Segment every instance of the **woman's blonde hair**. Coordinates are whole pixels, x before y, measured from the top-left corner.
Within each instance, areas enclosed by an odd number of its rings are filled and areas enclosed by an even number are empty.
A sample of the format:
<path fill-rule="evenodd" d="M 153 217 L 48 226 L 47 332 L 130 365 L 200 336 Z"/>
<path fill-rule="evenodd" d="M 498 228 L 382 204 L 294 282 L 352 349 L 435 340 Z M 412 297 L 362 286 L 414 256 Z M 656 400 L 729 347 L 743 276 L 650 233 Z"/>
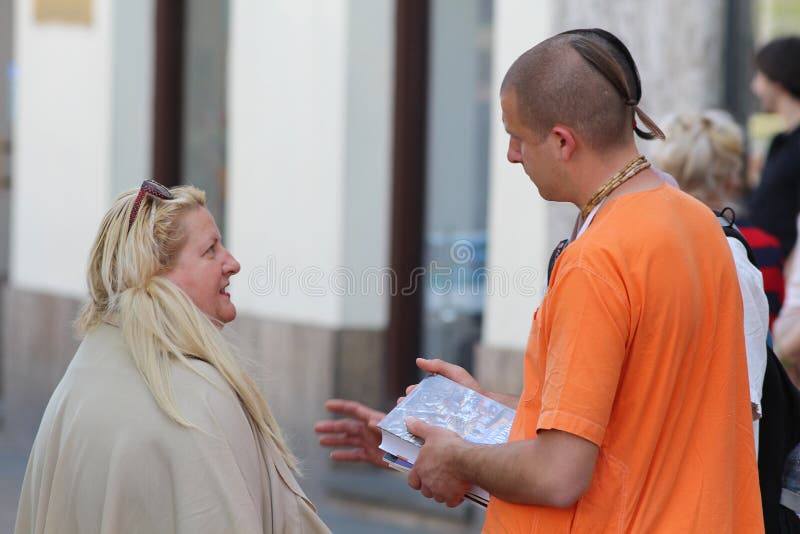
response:
<path fill-rule="evenodd" d="M 236 393 L 253 428 L 265 439 L 275 443 L 288 465 L 296 470 L 296 461 L 284 440 L 277 423 L 254 381 L 243 370 L 237 360 L 234 349 L 211 320 L 195 305 L 184 291 L 163 276 L 172 266 L 187 237 L 182 224 L 183 216 L 190 211 L 205 206 L 205 193 L 189 185 L 170 189 L 174 199 L 166 200 L 145 196 L 130 227 L 129 221 L 139 189 L 128 191 L 120 195 L 103 219 L 91 252 L 88 270 L 89 301 L 76 322 L 78 333 L 83 336 L 103 322 L 119 326 L 138 369 L 160 408 L 175 422 L 185 427 L 197 428 L 178 412 L 171 381 L 171 367 L 176 363 L 202 375 L 190 365 L 190 358 L 200 359 L 213 366 Z"/>
<path fill-rule="evenodd" d="M 743 182 L 744 137 L 742 131 L 730 114 L 721 110 L 709 110 L 704 112 L 682 113 L 670 117 L 663 123 L 666 140 L 655 145 L 651 158 L 654 164 L 675 178 L 682 190 L 708 204 L 716 204 L 730 202 L 732 196 L 740 190 Z"/>

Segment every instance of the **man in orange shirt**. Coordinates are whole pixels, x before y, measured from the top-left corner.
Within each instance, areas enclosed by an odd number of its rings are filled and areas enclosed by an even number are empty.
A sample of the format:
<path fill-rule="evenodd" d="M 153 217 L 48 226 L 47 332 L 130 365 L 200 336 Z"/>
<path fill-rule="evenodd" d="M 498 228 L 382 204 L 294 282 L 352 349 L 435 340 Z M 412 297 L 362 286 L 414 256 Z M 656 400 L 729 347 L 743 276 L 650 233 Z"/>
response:
<path fill-rule="evenodd" d="M 455 507 L 473 483 L 492 493 L 483 531 L 493 533 L 528 532 L 744 532 L 763 531 L 751 418 L 739 286 L 730 250 L 713 214 L 699 202 L 664 183 L 665 177 L 638 154 L 632 133 L 651 139 L 662 133 L 638 108 L 641 88 L 636 67 L 625 45 L 603 30 L 577 30 L 552 37 L 523 54 L 510 68 L 501 87 L 502 120 L 509 135 L 508 160 L 521 165 L 544 199 L 573 203 L 582 211 L 572 240 L 554 261 L 546 295 L 536 312 L 525 356 L 524 389 L 519 399 L 487 392 L 463 369 L 442 362 L 419 360 L 421 369 L 442 374 L 518 409 L 507 445 L 483 446 L 468 443 L 449 431 L 409 419 L 408 429 L 426 440 L 407 481 L 426 496 Z M 338 459 L 376 459 L 367 434 L 356 451 L 339 451 Z M 377 416 L 335 400 L 328 408 L 367 419 Z M 324 422 L 318 432 L 345 432 Z M 330 435 L 322 444 L 345 444 Z M 635 114 L 650 130 L 637 128 Z"/>

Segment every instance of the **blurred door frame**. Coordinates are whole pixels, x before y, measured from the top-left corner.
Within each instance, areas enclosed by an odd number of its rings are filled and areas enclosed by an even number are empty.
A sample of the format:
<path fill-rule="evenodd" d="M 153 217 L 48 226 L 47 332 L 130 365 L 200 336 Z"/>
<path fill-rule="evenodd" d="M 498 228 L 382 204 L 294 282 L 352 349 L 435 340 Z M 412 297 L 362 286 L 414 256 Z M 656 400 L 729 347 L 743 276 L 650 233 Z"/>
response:
<path fill-rule="evenodd" d="M 385 392 L 387 401 L 401 394 L 407 385 L 416 382 L 415 356 L 419 354 L 421 344 L 422 288 L 418 285 L 422 279 L 417 274 L 423 263 L 423 247 L 426 171 L 429 35 L 429 0 L 396 0 L 395 36 L 395 71 L 393 153 L 391 198 L 390 247 L 390 266 L 394 274 L 395 286 L 391 292 L 389 303 L 389 322 L 387 327 Z"/>
<path fill-rule="evenodd" d="M 182 130 L 183 122 L 184 52 L 185 15 L 186 9 L 184 0 L 156 0 L 155 63 L 154 81 L 153 138 L 153 175 L 156 180 L 167 186 L 174 186 L 183 182 L 181 170 L 183 142 Z"/>

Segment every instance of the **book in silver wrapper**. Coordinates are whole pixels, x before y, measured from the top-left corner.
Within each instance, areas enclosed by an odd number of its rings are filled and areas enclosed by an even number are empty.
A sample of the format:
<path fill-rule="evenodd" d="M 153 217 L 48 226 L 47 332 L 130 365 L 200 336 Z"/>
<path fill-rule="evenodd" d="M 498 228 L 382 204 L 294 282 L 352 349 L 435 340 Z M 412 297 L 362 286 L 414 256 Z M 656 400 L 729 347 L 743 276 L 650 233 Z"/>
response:
<path fill-rule="evenodd" d="M 440 375 L 431 375 L 422 380 L 412 392 L 376 425 L 382 430 L 381 449 L 388 453 L 384 458 L 389 466 L 402 471 L 409 469 L 416 460 L 419 450 L 424 442 L 420 438 L 409 433 L 405 424 L 406 417 L 412 416 L 432 425 L 445 428 L 456 433 L 464 439 L 473 443 L 490 445 L 506 443 L 515 413 L 512 409 Z M 485 506 L 490 495 L 482 488 L 472 487 L 467 497 Z"/>

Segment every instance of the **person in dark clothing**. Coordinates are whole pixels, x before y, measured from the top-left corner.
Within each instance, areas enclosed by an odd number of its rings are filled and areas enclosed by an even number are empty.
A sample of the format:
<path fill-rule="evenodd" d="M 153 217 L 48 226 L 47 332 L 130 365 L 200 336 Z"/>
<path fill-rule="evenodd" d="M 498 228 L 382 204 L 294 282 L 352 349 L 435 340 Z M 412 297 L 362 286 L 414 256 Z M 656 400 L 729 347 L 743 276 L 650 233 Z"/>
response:
<path fill-rule="evenodd" d="M 800 60 L 800 35 L 775 39 L 763 47 L 757 54 L 755 60 L 756 72 L 751 85 L 753 93 L 757 96 L 764 111 L 779 114 L 785 122 L 786 130 L 772 140 L 766 157 L 759 184 L 749 200 L 750 222 L 779 238 L 783 253 L 788 256 L 794 246 L 797 236 L 796 220 L 800 210 Z"/>

